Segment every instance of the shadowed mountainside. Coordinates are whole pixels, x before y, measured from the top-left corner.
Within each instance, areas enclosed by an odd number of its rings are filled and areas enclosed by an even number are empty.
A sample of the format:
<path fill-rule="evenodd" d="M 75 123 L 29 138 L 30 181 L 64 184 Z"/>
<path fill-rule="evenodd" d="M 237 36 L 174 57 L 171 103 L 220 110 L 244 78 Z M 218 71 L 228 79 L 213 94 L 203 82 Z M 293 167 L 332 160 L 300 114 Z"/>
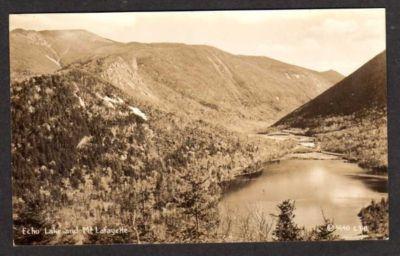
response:
<path fill-rule="evenodd" d="M 294 119 L 310 119 L 319 116 L 341 115 L 356 114 L 368 109 L 377 108 L 382 108 L 386 107 L 386 52 L 383 52 L 371 60 L 349 76 L 317 97 L 283 118 L 276 124 L 286 123 L 295 124 Z"/>
<path fill-rule="evenodd" d="M 386 73 L 386 50 L 365 64 L 352 74 L 341 81 L 317 97 L 286 116 L 277 122 L 274 126 L 301 128 L 307 130 L 309 134 L 315 134 L 319 139 L 323 149 L 346 154 L 351 159 L 360 162 L 362 166 L 380 169 L 386 169 L 387 163 L 387 94 L 386 84 L 387 82 Z"/>

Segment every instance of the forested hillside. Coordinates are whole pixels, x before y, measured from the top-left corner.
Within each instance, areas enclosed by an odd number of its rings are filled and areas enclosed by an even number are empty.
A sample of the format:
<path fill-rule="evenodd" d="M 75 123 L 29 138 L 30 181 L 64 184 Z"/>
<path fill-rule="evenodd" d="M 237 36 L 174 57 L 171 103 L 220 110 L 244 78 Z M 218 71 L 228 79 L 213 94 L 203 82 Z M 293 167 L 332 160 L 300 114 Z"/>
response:
<path fill-rule="evenodd" d="M 317 97 L 283 118 L 276 123 L 274 126 L 303 128 L 309 134 L 317 136 L 321 147 L 326 150 L 340 153 L 344 153 L 346 157 L 357 162 L 362 166 L 378 170 L 385 170 L 387 167 L 387 125 L 386 54 L 386 50 L 368 62 L 352 74 Z"/>
<path fill-rule="evenodd" d="M 15 244 L 101 243 L 122 242 L 144 243 L 149 242 L 173 242 L 206 241 L 214 239 L 218 221 L 216 205 L 220 195 L 219 183 L 245 171 L 255 163 L 276 157 L 287 150 L 289 146 L 276 143 L 264 144 L 235 136 L 223 128 L 214 127 L 204 121 L 185 119 L 173 114 L 163 112 L 135 101 L 107 82 L 75 69 L 51 75 L 44 75 L 13 83 L 11 87 L 12 103 L 12 124 L 13 138 L 12 143 L 13 193 Z M 24 225 L 40 229 L 53 227 L 68 228 L 91 226 L 106 227 L 128 227 L 129 233 L 119 235 L 81 235 L 28 236 L 21 233 Z"/>
<path fill-rule="evenodd" d="M 326 228 L 334 222 L 323 215 L 323 223 L 308 230 L 294 222 L 294 202 L 285 197 L 277 209 L 276 223 L 267 219 L 273 212 L 260 213 L 250 208 L 257 221 L 250 225 L 249 218 L 240 218 L 229 211 L 230 218 L 224 219 L 218 207 L 224 196 L 222 189 L 228 184 L 248 184 L 270 166 L 265 163 L 280 164 L 291 157 L 324 155 L 322 151 L 334 152 L 367 168 L 382 171 L 387 169 L 386 98 L 386 52 L 382 53 L 346 78 L 334 70 L 318 72 L 265 57 L 235 55 L 207 45 L 189 45 L 177 43 L 119 43 L 82 30 L 31 31 L 19 29 L 10 32 L 12 137 L 14 244 L 96 244 L 119 243 L 163 243 L 253 241 L 313 241 L 341 239 Z M 387 201 L 364 208 L 360 213 L 362 224 L 377 228 L 367 235 L 387 238 Z M 127 228 L 127 232 L 102 234 L 87 232 L 39 235 L 24 234 L 24 227 L 69 230 L 87 227 L 115 229 Z M 274 134 L 266 136 L 257 133 L 273 125 Z M 239 222 L 240 236 L 234 237 L 231 227 Z M 268 197 L 279 193 L 264 193 L 260 203 Z M 373 219 L 376 214 L 382 221 L 379 225 Z"/>

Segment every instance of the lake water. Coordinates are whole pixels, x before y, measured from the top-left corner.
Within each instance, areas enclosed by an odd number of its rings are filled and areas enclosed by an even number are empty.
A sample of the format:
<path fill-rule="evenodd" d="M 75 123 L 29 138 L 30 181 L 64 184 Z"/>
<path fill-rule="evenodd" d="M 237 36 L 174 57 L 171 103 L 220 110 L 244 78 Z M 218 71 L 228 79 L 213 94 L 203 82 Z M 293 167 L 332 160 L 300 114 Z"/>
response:
<path fill-rule="evenodd" d="M 256 210 L 268 214 L 278 214 L 277 205 L 287 199 L 295 200 L 296 210 L 295 222 L 299 225 L 310 229 L 316 225 L 323 223 L 323 214 L 328 218 L 333 219 L 337 229 L 336 233 L 344 239 L 360 239 L 361 228 L 359 219 L 357 215 L 362 207 L 368 206 L 372 199 L 379 200 L 383 197 L 387 197 L 387 176 L 370 175 L 355 164 L 345 162 L 341 160 L 285 160 L 278 163 L 266 165 L 262 174 L 258 177 L 250 180 L 242 186 L 231 188 L 223 197 L 219 205 L 221 216 L 232 215 L 236 217 L 244 216 Z"/>

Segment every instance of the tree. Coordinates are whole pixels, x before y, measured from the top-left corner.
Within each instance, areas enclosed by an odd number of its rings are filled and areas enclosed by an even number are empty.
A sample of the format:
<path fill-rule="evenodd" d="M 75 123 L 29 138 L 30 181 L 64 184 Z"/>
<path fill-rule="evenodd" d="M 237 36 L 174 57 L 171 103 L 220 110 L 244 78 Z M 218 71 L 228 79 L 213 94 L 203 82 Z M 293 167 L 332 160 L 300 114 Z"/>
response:
<path fill-rule="evenodd" d="M 373 200 L 370 205 L 362 209 L 358 215 L 361 221 L 362 226 L 366 228 L 363 232 L 363 234 L 368 235 L 369 238 L 380 238 L 380 239 L 389 237 L 388 217 L 389 213 L 389 201 L 383 197 L 380 202 L 377 203 Z"/>
<path fill-rule="evenodd" d="M 18 212 L 16 212 L 17 217 L 14 220 L 14 243 L 18 245 L 46 244 L 48 244 L 54 237 L 54 235 L 46 234 L 43 230 L 52 228 L 54 226 L 52 222 L 45 217 L 45 210 L 41 202 L 34 201 L 27 202 L 25 206 Z M 31 230 L 35 230 L 34 232 Z M 27 230 L 28 232 L 24 231 Z"/>
<path fill-rule="evenodd" d="M 300 228 L 295 224 L 294 220 L 295 216 L 294 212 L 295 208 L 295 202 L 290 200 L 286 200 L 277 206 L 280 212 L 278 216 L 278 221 L 275 228 L 273 232 L 274 240 L 279 241 L 299 241 L 303 240 L 302 236 L 302 232 L 304 232 L 304 228 Z"/>
<path fill-rule="evenodd" d="M 104 228 L 113 229 L 117 230 L 119 227 L 115 223 L 109 224 L 108 225 L 101 220 L 98 220 L 95 226 L 97 230 L 95 230 L 92 232 L 87 234 L 84 241 L 83 240 L 84 244 L 107 244 L 124 243 L 128 243 L 132 241 L 129 231 L 128 233 L 124 233 L 118 232 L 114 234 L 105 232 L 101 234 L 100 230 Z"/>
<path fill-rule="evenodd" d="M 310 241 L 327 241 L 338 240 L 339 236 L 335 234 L 336 229 L 333 220 L 326 218 L 323 212 L 322 213 L 324 223 L 320 225 L 318 225 L 314 228 L 311 231 L 308 235 L 307 240 Z"/>

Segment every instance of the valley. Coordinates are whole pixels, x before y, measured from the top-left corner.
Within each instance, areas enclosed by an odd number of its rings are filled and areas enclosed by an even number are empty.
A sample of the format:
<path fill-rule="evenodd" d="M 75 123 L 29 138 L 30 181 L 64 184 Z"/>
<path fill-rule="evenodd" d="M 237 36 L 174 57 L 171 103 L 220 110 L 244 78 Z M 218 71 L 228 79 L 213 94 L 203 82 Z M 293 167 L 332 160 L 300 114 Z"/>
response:
<path fill-rule="evenodd" d="M 85 30 L 38 31 L 18 29 L 10 32 L 11 106 L 12 121 L 13 215 L 16 244 L 176 243 L 239 241 L 245 237 L 230 237 L 223 225 L 227 218 L 222 218 L 221 203 L 227 200 L 221 186 L 255 174 L 259 177 L 237 190 L 240 205 L 243 201 L 268 201 L 267 215 L 283 200 L 294 199 L 303 205 L 302 196 L 296 193 L 311 184 L 334 203 L 326 205 L 330 217 L 355 224 L 358 212 L 371 200 L 386 196 L 385 179 L 378 179 L 379 192 L 370 185 L 377 182 L 359 178 L 371 170 L 382 173 L 387 170 L 386 99 L 385 84 L 386 75 L 384 53 L 346 78 L 334 70 L 319 72 L 265 57 L 235 55 L 210 46 L 172 43 L 122 43 L 103 38 Z M 130 232 L 110 235 L 88 234 L 23 234 L 21 230 L 28 224 L 35 229 L 90 227 L 127 228 Z M 336 200 L 345 200 L 352 210 L 342 219 L 331 212 L 338 205 Z M 307 209 L 301 206 L 300 223 L 312 228 L 316 223 L 304 223 Z M 347 188 L 355 194 L 348 203 L 339 192 Z M 321 198 L 311 198 L 311 210 L 317 220 L 316 209 Z M 291 188 L 291 193 L 284 193 L 272 183 Z M 252 188 L 252 183 L 259 184 L 248 198 L 243 199 Z M 265 236 L 250 241 L 274 240 Z M 327 182 L 331 177 L 336 187 L 329 187 Z M 361 200 L 357 191 L 369 195 Z M 270 179 L 270 167 L 277 177 Z M 343 162 L 343 157 L 353 163 Z M 354 233 L 342 234 L 354 237 Z"/>

